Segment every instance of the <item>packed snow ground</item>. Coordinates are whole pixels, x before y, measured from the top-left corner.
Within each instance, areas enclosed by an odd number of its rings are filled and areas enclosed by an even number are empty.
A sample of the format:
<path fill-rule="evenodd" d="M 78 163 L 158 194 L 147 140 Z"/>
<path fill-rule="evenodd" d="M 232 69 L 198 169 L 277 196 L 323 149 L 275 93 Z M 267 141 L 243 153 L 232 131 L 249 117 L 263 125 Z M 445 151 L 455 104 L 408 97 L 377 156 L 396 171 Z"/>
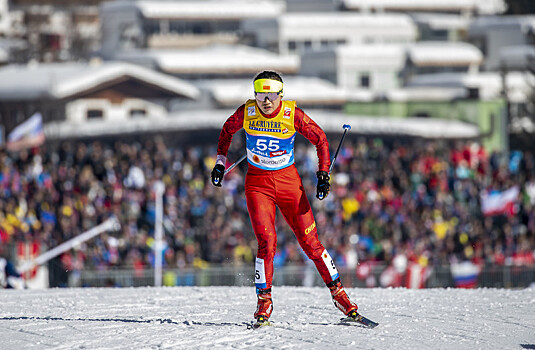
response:
<path fill-rule="evenodd" d="M 146 288 L 15 290 L 0 290 L 0 349 L 272 349 L 524 349 L 535 349 L 535 288 L 519 290 L 489 289 L 466 290 L 446 289 L 411 290 L 405 289 L 348 289 L 349 295 L 358 302 L 362 314 L 381 324 L 376 329 L 367 329 L 356 326 L 335 325 L 342 315 L 333 305 L 327 288 L 287 287 L 275 287 L 273 291 L 274 312 L 271 318 L 277 326 L 252 330 L 247 328 L 256 306 L 255 287 L 186 287 Z"/>

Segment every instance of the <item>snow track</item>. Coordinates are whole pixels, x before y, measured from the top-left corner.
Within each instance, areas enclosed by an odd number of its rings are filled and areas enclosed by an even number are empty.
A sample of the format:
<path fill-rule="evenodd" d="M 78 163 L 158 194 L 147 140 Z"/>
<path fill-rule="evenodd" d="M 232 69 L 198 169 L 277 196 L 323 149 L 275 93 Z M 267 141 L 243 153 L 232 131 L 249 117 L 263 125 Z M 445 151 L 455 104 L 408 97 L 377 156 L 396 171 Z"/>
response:
<path fill-rule="evenodd" d="M 333 306 L 327 288 L 273 287 L 274 312 L 272 317 L 275 327 L 265 327 L 255 330 L 248 329 L 256 304 L 255 287 L 193 287 L 98 289 L 0 290 L 0 349 L 249 349 L 258 347 L 264 349 L 386 349 L 399 348 L 424 349 L 535 349 L 535 289 L 514 290 L 492 289 L 465 290 L 449 289 L 410 290 L 404 289 L 348 289 L 348 293 L 359 305 L 362 314 L 381 324 L 374 329 L 335 324 L 343 315 Z"/>

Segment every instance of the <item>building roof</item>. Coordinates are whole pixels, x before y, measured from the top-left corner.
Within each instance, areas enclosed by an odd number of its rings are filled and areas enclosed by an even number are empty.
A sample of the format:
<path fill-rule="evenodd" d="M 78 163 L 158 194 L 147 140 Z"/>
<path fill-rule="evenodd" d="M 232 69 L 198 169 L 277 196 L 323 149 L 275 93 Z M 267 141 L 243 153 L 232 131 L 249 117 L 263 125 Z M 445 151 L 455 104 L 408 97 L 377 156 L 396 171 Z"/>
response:
<path fill-rule="evenodd" d="M 235 110 L 230 110 L 197 110 L 173 114 L 165 118 L 140 118 L 132 120 L 127 123 L 122 122 L 112 123 L 105 121 L 93 120 L 82 127 L 77 123 L 65 121 L 48 123 L 43 126 L 47 139 L 80 138 L 154 132 L 171 132 L 205 130 L 220 130 L 224 122 Z M 364 135 L 392 135 L 431 138 L 474 138 L 480 135 L 478 127 L 474 125 L 454 120 L 411 118 L 372 117 L 349 115 L 343 113 L 321 110 L 312 110 L 307 109 L 306 113 L 323 128 L 326 133 L 343 133 L 343 124 L 351 124 L 353 133 Z"/>
<path fill-rule="evenodd" d="M 498 72 L 483 72 L 479 73 L 443 73 L 419 75 L 412 77 L 408 85 L 411 87 L 450 87 L 475 88 L 479 89 L 479 98 L 483 100 L 488 100 L 501 98 L 503 87 L 503 76 Z M 506 75 L 506 84 L 508 93 L 508 97 L 511 102 L 525 102 L 532 90 L 532 86 L 535 86 L 535 78 L 532 74 L 524 72 L 511 72 Z"/>
<path fill-rule="evenodd" d="M 471 44 L 463 42 L 428 42 L 424 41 L 415 43 L 408 46 L 408 55 L 413 63 L 420 66 L 451 65 L 459 65 L 480 64 L 483 60 L 483 55 L 477 47 Z"/>
<path fill-rule="evenodd" d="M 287 100 L 293 100 L 297 101 L 298 105 L 308 106 L 319 105 L 342 105 L 347 102 L 356 100 L 363 101 L 371 101 L 373 98 L 373 93 L 368 90 L 350 90 L 342 88 L 322 79 L 313 77 L 290 76 L 288 77 L 283 77 L 284 83 L 284 98 Z M 198 87 L 210 92 L 218 105 L 229 107 L 237 107 L 243 103 L 248 99 L 254 98 L 252 80 L 250 79 L 219 79 L 217 80 L 205 80 L 197 82 Z"/>
<path fill-rule="evenodd" d="M 416 11 L 439 12 L 476 12 L 480 14 L 496 14 L 503 13 L 506 9 L 506 5 L 504 0 L 450 0 L 446 1 L 430 0 L 340 0 L 345 8 L 353 10 L 369 10 L 373 9 L 377 10 L 396 11 Z"/>
<path fill-rule="evenodd" d="M 281 36 L 296 37 L 303 36 L 309 37 L 313 34 L 319 37 L 329 37 L 334 33 L 339 33 L 341 29 L 348 34 L 357 29 L 361 30 L 365 28 L 371 31 L 393 31 L 398 36 L 410 37 L 414 41 L 418 34 L 417 28 L 410 16 L 403 14 L 371 14 L 347 12 L 339 12 L 307 13 L 287 13 L 275 19 L 279 22 L 279 30 Z"/>
<path fill-rule="evenodd" d="M 184 96 L 191 99 L 197 99 L 200 95 L 200 91 L 194 86 L 182 80 L 138 66 L 122 62 L 101 62 L 93 64 L 83 63 L 61 63 L 43 64 L 11 65 L 0 68 L 0 100 L 30 100 L 40 98 L 46 98 L 61 99 L 80 94 L 119 79 L 128 77 L 139 80 L 156 88 L 175 95 Z"/>
<path fill-rule="evenodd" d="M 499 29 L 505 27 L 518 26 L 524 31 L 535 28 L 535 15 L 514 15 L 512 16 L 482 16 L 475 18 L 470 22 L 469 31 L 470 35 L 484 35 L 491 28 L 495 28 Z"/>
<path fill-rule="evenodd" d="M 467 30 L 470 24 L 471 18 L 461 15 L 456 14 L 438 13 L 414 13 L 410 15 L 414 21 L 419 24 L 424 24 L 428 25 L 431 29 L 436 30 Z"/>
<path fill-rule="evenodd" d="M 165 72 L 176 74 L 204 74 L 247 73 L 254 74 L 265 69 L 270 69 L 285 73 L 295 73 L 299 70 L 300 60 L 297 55 L 278 55 L 266 50 L 241 45 L 241 46 L 214 45 L 195 49 L 139 50 L 125 51 L 117 54 L 115 58 L 120 60 L 143 64 L 149 66 L 156 67 Z"/>
<path fill-rule="evenodd" d="M 263 0 L 247 1 L 233 0 L 221 1 L 215 0 L 193 1 L 142 1 L 116 1 L 108 2 L 103 4 L 103 9 L 122 10 L 129 8 L 134 8 L 138 10 L 143 17 L 153 19 L 179 19 L 202 20 L 211 20 L 215 19 L 226 20 L 234 20 L 248 18 L 267 18 L 277 16 L 284 12 L 286 8 L 284 1 L 269 1 Z"/>

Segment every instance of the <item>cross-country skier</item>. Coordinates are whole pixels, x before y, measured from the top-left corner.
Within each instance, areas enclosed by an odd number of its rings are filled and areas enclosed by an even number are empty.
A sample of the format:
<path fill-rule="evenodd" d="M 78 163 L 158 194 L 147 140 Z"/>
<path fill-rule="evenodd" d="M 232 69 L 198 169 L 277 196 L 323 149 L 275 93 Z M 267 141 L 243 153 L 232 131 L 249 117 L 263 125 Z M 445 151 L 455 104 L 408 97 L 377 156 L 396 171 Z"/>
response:
<path fill-rule="evenodd" d="M 258 325 L 267 324 L 272 312 L 272 299 L 273 261 L 276 249 L 275 215 L 277 206 L 294 233 L 307 256 L 313 261 L 322 278 L 330 290 L 334 304 L 346 315 L 357 318 L 357 305 L 350 300 L 343 287 L 337 270 L 331 257 L 318 238 L 315 220 L 300 177 L 294 164 L 294 142 L 297 131 L 315 145 L 319 161 L 319 168 L 317 172 L 317 198 L 321 200 L 327 196 L 330 188 L 328 171 L 330 164 L 329 145 L 324 131 L 292 101 L 283 100 L 283 80 L 277 72 L 265 71 L 258 74 L 253 81 L 255 97 L 239 107 L 225 122 L 219 137 L 216 164 L 211 174 L 212 183 L 216 186 L 221 186 L 225 170 L 226 156 L 234 134 L 241 129 L 245 128 L 248 168 L 245 183 L 245 191 L 248 211 L 258 244 L 255 271 L 255 280 L 258 302 L 254 317 Z"/>

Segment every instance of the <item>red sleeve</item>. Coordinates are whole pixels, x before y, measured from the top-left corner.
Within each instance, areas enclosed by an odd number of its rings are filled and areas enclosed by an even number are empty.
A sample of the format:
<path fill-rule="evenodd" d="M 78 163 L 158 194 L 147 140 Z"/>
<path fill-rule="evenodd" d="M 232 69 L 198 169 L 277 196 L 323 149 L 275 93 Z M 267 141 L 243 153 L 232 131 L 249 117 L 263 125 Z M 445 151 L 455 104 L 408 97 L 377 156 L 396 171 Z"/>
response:
<path fill-rule="evenodd" d="M 302 109 L 296 107 L 295 114 L 294 123 L 296 130 L 306 138 L 314 145 L 316 146 L 316 151 L 318 156 L 319 162 L 318 170 L 328 172 L 330 164 L 330 157 L 328 140 L 324 132 L 310 117 L 306 115 Z"/>
<path fill-rule="evenodd" d="M 226 156 L 232 140 L 233 135 L 243 127 L 244 113 L 245 105 L 243 104 L 227 119 L 222 128 L 219 138 L 217 150 L 217 154 L 220 155 Z"/>

